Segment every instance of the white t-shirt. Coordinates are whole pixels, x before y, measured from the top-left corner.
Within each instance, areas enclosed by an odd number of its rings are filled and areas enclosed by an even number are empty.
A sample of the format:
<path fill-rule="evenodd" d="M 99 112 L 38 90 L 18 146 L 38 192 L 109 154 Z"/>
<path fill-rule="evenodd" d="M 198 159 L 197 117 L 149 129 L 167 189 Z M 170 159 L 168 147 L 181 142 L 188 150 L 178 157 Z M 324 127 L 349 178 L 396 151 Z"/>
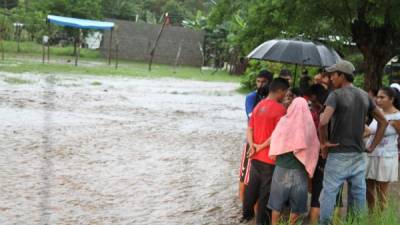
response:
<path fill-rule="evenodd" d="M 397 157 L 398 155 L 398 148 L 397 143 L 398 135 L 394 127 L 390 125 L 389 124 L 385 131 L 384 137 L 380 143 L 372 153 L 368 154 L 368 156 L 374 156 L 393 157 Z M 372 142 L 376 132 L 377 128 L 377 121 L 373 120 L 371 124 L 369 126 L 372 135 L 369 138 L 367 142 L 367 146 L 369 146 Z M 400 112 L 396 112 L 396 113 L 384 115 L 387 121 L 394 120 L 400 120 Z"/>

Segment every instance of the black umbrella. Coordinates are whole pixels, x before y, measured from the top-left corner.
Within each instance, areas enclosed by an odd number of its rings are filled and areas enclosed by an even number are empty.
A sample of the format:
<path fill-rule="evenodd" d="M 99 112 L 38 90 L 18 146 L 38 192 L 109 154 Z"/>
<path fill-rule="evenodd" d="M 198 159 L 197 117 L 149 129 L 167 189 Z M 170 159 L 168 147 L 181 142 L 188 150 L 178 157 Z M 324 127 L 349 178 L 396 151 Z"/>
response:
<path fill-rule="evenodd" d="M 297 65 L 306 66 L 316 66 L 321 67 L 330 66 L 341 60 L 341 59 L 337 52 L 332 49 L 328 48 L 323 44 L 310 41 L 288 40 L 270 40 L 260 45 L 250 53 L 247 57 L 251 59 L 256 59 L 279 62 L 284 63 L 295 64 L 297 69 Z"/>
<path fill-rule="evenodd" d="M 249 54 L 247 58 L 254 59 L 259 59 L 278 62 L 301 65 L 312 66 L 330 66 L 336 63 L 341 59 L 337 52 L 333 50 L 328 48 L 322 44 L 310 41 L 288 40 L 270 40 L 260 45 Z"/>

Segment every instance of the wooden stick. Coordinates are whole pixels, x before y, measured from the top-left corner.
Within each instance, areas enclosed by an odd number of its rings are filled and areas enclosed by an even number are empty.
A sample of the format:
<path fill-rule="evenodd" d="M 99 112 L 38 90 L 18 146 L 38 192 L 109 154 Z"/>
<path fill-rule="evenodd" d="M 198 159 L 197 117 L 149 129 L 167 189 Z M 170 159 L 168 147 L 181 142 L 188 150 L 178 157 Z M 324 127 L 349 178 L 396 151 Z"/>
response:
<path fill-rule="evenodd" d="M 20 43 L 21 29 L 19 25 L 21 24 L 17 23 L 16 25 L 17 31 L 17 53 L 21 52 L 20 51 Z"/>
<path fill-rule="evenodd" d="M 3 61 L 5 60 L 5 56 L 4 51 L 5 53 L 4 46 L 2 37 L 2 33 L 3 33 L 1 30 L 0 28 L 0 33 L 1 31 L 0 36 L 0 37 L 1 53 L 2 51 L 1 55 L 3 55 L 1 57 Z"/>
<path fill-rule="evenodd" d="M 77 48 L 77 52 L 75 60 L 75 66 L 78 66 L 78 62 L 80 55 L 81 43 L 81 39 L 82 31 L 83 30 L 79 29 L 78 40 L 77 44 L 78 44 Z"/>
<path fill-rule="evenodd" d="M 176 68 L 178 64 L 181 53 L 183 42 L 184 41 L 183 38 L 180 42 L 177 53 L 174 65 L 174 71 L 172 72 L 176 73 Z"/>
<path fill-rule="evenodd" d="M 42 41 L 42 64 L 46 63 L 45 62 L 45 44 L 43 39 Z"/>
<path fill-rule="evenodd" d="M 48 23 L 48 34 L 49 40 L 47 44 L 47 60 L 49 63 L 50 59 L 50 35 L 51 37 L 50 33 L 50 30 L 51 26 L 50 28 L 50 23 Z"/>
<path fill-rule="evenodd" d="M 113 28 L 111 28 L 111 31 L 109 45 L 109 51 L 108 60 L 108 64 L 111 65 L 111 54 L 112 46 L 113 32 Z"/>
<path fill-rule="evenodd" d="M 148 70 L 151 71 L 152 64 L 155 52 L 157 46 L 162 33 L 165 27 L 167 21 L 167 17 L 168 15 L 167 13 L 164 17 L 164 21 L 160 30 L 158 34 L 155 42 L 153 46 L 151 51 L 150 52 L 150 57 Z"/>
<path fill-rule="evenodd" d="M 117 40 L 116 45 L 116 60 L 115 69 L 118 69 L 119 61 L 119 54 L 118 56 L 119 52 L 119 44 Z"/>

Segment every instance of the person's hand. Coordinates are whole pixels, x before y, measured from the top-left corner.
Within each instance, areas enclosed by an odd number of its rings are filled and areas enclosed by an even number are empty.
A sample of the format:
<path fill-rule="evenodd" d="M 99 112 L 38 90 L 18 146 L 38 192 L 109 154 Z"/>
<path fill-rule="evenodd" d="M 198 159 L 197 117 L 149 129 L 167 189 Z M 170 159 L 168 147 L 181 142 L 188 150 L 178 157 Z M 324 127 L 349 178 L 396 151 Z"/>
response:
<path fill-rule="evenodd" d="M 263 146 L 262 145 L 254 144 L 253 145 L 256 151 L 257 152 L 261 150 L 262 150 Z"/>
<path fill-rule="evenodd" d="M 364 132 L 363 137 L 366 138 L 372 135 L 372 133 L 370 129 L 368 129 L 370 128 L 366 126 Z"/>
<path fill-rule="evenodd" d="M 370 146 L 366 148 L 366 150 L 368 153 L 372 153 L 375 149 L 375 147 Z"/>
<path fill-rule="evenodd" d="M 333 147 L 335 147 L 339 146 L 339 143 L 333 143 L 328 142 L 324 143 L 321 143 L 320 149 L 321 147 L 321 151 L 320 153 L 322 158 L 325 159 L 327 158 L 328 150 L 328 148 Z"/>
<path fill-rule="evenodd" d="M 271 138 L 269 138 L 266 143 L 266 146 L 270 146 L 271 142 Z"/>
<path fill-rule="evenodd" d="M 321 148 L 320 154 L 323 159 L 326 159 L 327 158 L 328 150 L 327 149 L 323 149 Z"/>
<path fill-rule="evenodd" d="M 256 152 L 256 150 L 253 144 L 251 144 L 250 147 L 250 149 L 247 156 L 249 158 L 253 156 Z"/>
<path fill-rule="evenodd" d="M 327 149 L 332 147 L 336 147 L 339 146 L 339 143 L 335 143 L 325 142 L 327 143 L 322 143 L 321 145 L 321 149 Z"/>

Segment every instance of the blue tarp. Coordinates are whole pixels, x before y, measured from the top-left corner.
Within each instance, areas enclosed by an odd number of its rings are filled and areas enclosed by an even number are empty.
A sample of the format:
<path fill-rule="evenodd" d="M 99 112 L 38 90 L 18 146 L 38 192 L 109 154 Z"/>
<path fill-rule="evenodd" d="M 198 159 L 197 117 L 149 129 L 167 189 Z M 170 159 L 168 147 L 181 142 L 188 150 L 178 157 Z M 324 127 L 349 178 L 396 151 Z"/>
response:
<path fill-rule="evenodd" d="M 109 30 L 113 28 L 115 23 L 111 22 L 104 22 L 92 20 L 80 19 L 64 17 L 51 15 L 48 15 L 47 20 L 51 23 L 62 26 L 69 27 L 84 29 L 92 29 L 105 30 Z"/>

